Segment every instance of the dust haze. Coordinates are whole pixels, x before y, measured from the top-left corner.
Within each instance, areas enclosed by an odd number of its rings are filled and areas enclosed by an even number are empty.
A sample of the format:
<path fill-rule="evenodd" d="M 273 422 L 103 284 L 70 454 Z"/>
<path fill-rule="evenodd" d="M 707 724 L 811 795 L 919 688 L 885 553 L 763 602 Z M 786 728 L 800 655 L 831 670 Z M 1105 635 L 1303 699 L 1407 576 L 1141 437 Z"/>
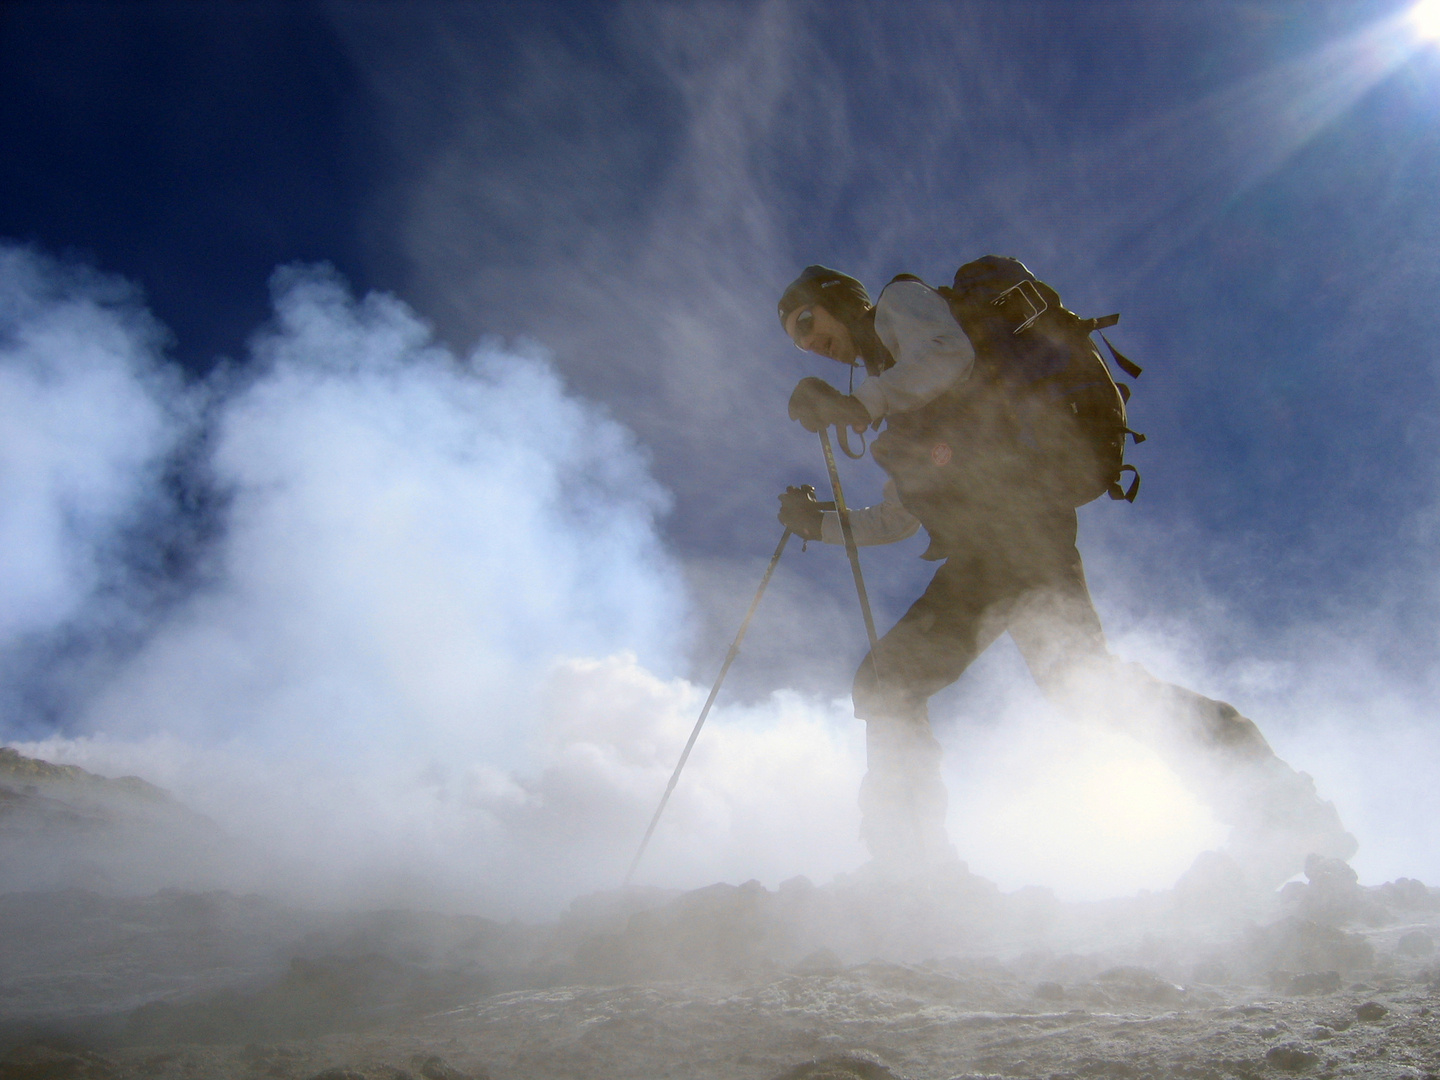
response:
<path fill-rule="evenodd" d="M 372 226 L 404 254 L 406 296 L 360 292 L 325 264 L 275 267 L 271 315 L 242 354 L 198 380 L 182 374 L 143 288 L 79 257 L 0 243 L 0 742 L 19 757 L 84 769 L 94 777 L 14 763 L 0 837 L 0 890 L 16 965 L 0 1026 L 66 1012 L 140 1042 L 235 1042 L 234 1074 L 334 1065 L 277 1045 L 408 1011 L 429 1018 L 403 1060 L 426 1077 L 450 1076 L 424 1055 L 457 1031 L 498 1031 L 521 1074 L 532 1034 L 558 1028 L 699 1062 L 715 1015 L 714 1055 L 758 1054 L 723 1076 L 841 1051 L 805 1026 L 823 1013 L 857 1046 L 889 1038 L 887 1023 L 998 1041 L 1023 1020 L 1037 1076 L 1051 1029 L 1123 1046 L 1141 1012 L 1172 1047 L 1225 1030 L 1236 1059 L 1315 1064 L 1317 1039 L 1366 1061 L 1382 1037 L 1352 1015 L 1386 993 L 1393 1020 L 1431 987 L 1440 859 L 1436 549 L 1440 480 L 1429 463 L 1397 528 L 1379 538 L 1365 517 L 1383 483 L 1367 450 L 1389 438 L 1359 390 L 1385 375 L 1352 359 L 1389 347 L 1415 296 L 1432 295 L 1434 235 L 1384 221 L 1309 361 L 1340 399 L 1321 436 L 1282 410 L 1259 345 L 1276 312 L 1228 307 L 1225 269 L 1157 283 L 1153 274 L 1401 62 L 1392 22 L 1246 82 L 1116 110 L 1114 140 L 1060 127 L 1005 53 L 1006 32 L 972 5 L 906 9 L 844 8 L 861 39 L 842 65 L 805 4 L 616 5 L 595 51 L 521 27 L 515 78 L 498 86 L 475 46 L 490 30 L 480 7 L 424 7 L 398 24 L 387 4 L 328 9 L 405 163 L 376 198 Z M 791 545 L 629 893 L 616 891 L 778 535 L 775 493 L 823 475 L 815 445 L 783 416 L 790 386 L 818 369 L 786 343 L 770 315 L 777 291 L 805 263 L 837 264 L 877 287 L 899 270 L 942 282 L 961 260 L 990 250 L 1021 255 L 1084 315 L 1124 309 L 1125 347 L 1150 366 L 1134 404 L 1153 440 L 1136 455 L 1148 485 L 1137 505 L 1082 508 L 1080 547 L 1113 653 L 1252 716 L 1282 759 L 1311 775 L 1361 843 L 1352 874 L 1325 864 L 1264 902 L 1232 897 L 1203 854 L 1225 845 L 1225 831 L 1134 729 L 1058 716 L 1005 638 L 931 705 L 950 795 L 948 831 L 967 867 L 898 901 L 865 885 L 856 800 L 866 749 L 848 689 L 865 642 L 843 555 Z M 878 622 L 892 625 L 929 578 L 921 538 L 863 554 Z M 1334 498 L 1297 501 L 1286 529 L 1250 525 L 1224 471 L 1243 457 L 1277 491 L 1321 473 Z M 881 474 L 866 462 L 841 465 L 852 505 L 878 500 Z M 989 1043 L 917 1076 L 1009 1068 Z M 1305 596 L 1308 569 L 1328 560 L 1351 568 L 1331 594 Z M 1227 151 L 1197 162 L 1198 130 L 1227 137 Z M 143 979 L 111 957 L 144 938 Z M 1424 450 L 1432 429 L 1416 419 L 1394 441 Z M 903 118 L 874 105 L 892 92 L 912 102 Z M 750 980 L 726 998 L 699 977 Z M 1347 203 L 1335 229 L 1370 228 Z M 994 143 L 998 116 L 1023 134 Z"/>
<path fill-rule="evenodd" d="M 59 733 L 11 742 L 27 755 L 156 783 L 214 822 L 235 844 L 229 856 L 174 868 L 175 880 L 126 880 L 129 889 L 176 884 L 278 892 L 321 902 L 414 904 L 494 914 L 558 910 L 574 896 L 615 885 L 708 688 L 685 677 L 693 604 L 660 529 L 668 504 L 642 444 L 602 408 L 573 394 L 538 347 L 485 343 L 463 360 L 447 350 L 406 306 L 382 294 L 355 299 L 331 270 L 295 267 L 276 272 L 274 322 L 256 332 L 251 365 L 189 388 L 165 368 L 161 334 L 132 289 L 87 270 L 9 248 L 8 309 L 17 311 L 4 370 L 36 406 L 16 413 L 7 431 L 15 459 L 48 462 L 5 516 L 7 536 L 43 538 L 46 574 L 20 564 L 7 575 L 12 711 L 38 699 L 60 714 Z M 947 747 L 954 836 L 974 868 L 1009 888 L 1040 884 L 1074 899 L 1166 887 L 1224 833 L 1151 751 L 1123 730 L 1084 726 L 1051 714 L 1013 654 L 1000 647 L 936 716 Z M 778 685 L 762 700 L 718 707 L 645 864 L 644 881 L 677 888 L 756 878 L 772 886 L 800 873 L 822 882 L 861 863 L 854 795 L 863 766 L 862 732 L 839 693 L 826 699 Z M 1376 662 L 1352 651 L 1344 665 L 1327 649 L 1261 670 L 1251 663 L 1204 671 L 1198 641 L 1111 618 L 1116 651 L 1252 702 L 1283 752 L 1316 773 L 1362 835 L 1361 870 L 1424 875 L 1431 800 L 1415 761 L 1426 707 L 1395 684 L 1373 697 L 1341 688 L 1382 684 Z M 209 487 L 217 519 L 209 539 L 169 538 L 193 567 L 187 596 L 157 596 L 128 552 L 179 518 L 174 490 Z M 61 691 L 46 674 L 88 648 L 87 677 Z M 1352 737 L 1346 707 L 1372 709 L 1364 745 Z M 761 618 L 792 617 L 782 593 Z"/>

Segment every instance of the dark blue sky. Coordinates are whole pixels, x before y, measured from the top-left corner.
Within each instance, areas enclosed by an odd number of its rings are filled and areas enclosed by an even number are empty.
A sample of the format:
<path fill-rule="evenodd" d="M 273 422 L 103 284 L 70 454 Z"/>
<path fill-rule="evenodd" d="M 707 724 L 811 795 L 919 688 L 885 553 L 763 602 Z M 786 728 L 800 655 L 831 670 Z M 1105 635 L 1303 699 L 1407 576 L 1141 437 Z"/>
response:
<path fill-rule="evenodd" d="M 1098 584 L 1129 582 L 1159 610 L 1184 609 L 1177 575 L 1223 597 L 1236 618 L 1277 630 L 1332 606 L 1350 614 L 1379 604 L 1415 625 L 1413 666 L 1435 659 L 1423 633 L 1435 597 L 1404 584 L 1435 569 L 1423 508 L 1434 505 L 1437 194 L 1440 165 L 1440 63 L 1401 26 L 1398 2 L 1004 2 L 937 5 L 822 4 L 639 5 L 8 3 L 0 10 L 0 235 L 131 279 L 172 334 L 171 357 L 195 378 L 224 356 L 245 363 L 248 339 L 270 316 L 269 273 L 291 261 L 332 263 L 356 289 L 395 292 L 462 350 L 486 334 L 540 342 L 578 392 L 609 407 L 642 438 L 678 503 L 667 527 L 680 555 L 701 561 L 752 558 L 770 547 L 774 489 L 818 474 L 813 447 L 783 420 L 783 399 L 797 376 L 832 373 L 790 351 L 773 324 L 772 297 L 798 267 L 814 260 L 850 268 L 875 288 L 903 269 L 941 282 L 958 263 L 988 250 L 1022 257 L 1083 314 L 1122 311 L 1116 342 L 1147 366 L 1132 411 L 1152 440 L 1134 455 L 1146 479 L 1139 504 L 1086 511 Z M 927 571 L 908 558 L 874 573 L 893 616 Z M 808 560 L 804 573 L 842 591 L 845 569 Z M 857 501 L 873 498 L 878 481 L 860 472 Z"/>
<path fill-rule="evenodd" d="M 242 356 L 246 340 L 270 314 L 265 282 L 277 263 L 327 259 L 365 285 L 384 285 L 383 251 L 371 249 L 360 226 L 367 200 L 386 173 L 371 102 L 321 9 L 304 4 L 19 4 L 5 4 L 0 28 L 0 137 L 7 148 L 7 166 L 0 176 L 0 233 L 52 252 L 74 253 L 143 285 L 153 309 L 175 333 L 173 356 L 193 372 L 205 371 L 219 355 Z"/>

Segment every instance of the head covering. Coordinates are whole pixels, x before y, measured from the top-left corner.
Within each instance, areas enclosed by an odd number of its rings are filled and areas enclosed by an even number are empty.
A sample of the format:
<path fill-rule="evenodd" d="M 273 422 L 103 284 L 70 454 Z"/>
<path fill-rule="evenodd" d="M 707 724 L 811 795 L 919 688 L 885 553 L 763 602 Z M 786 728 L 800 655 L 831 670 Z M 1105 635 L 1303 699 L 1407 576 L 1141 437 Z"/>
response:
<path fill-rule="evenodd" d="M 801 273 L 785 290 L 778 304 L 778 314 L 783 327 L 790 313 L 802 306 L 818 303 L 843 323 L 850 324 L 870 307 L 870 299 L 864 285 L 856 279 L 840 272 L 820 265 L 806 266 Z"/>

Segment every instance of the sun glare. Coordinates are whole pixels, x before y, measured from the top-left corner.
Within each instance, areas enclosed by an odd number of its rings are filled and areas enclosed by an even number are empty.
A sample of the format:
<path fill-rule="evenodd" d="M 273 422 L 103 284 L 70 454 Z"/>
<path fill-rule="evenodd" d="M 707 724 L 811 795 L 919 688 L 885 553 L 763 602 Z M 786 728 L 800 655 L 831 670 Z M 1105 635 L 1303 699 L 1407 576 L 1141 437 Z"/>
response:
<path fill-rule="evenodd" d="M 1428 41 L 1440 43 L 1440 0 L 1421 0 L 1410 10 L 1410 21 L 1417 32 Z"/>

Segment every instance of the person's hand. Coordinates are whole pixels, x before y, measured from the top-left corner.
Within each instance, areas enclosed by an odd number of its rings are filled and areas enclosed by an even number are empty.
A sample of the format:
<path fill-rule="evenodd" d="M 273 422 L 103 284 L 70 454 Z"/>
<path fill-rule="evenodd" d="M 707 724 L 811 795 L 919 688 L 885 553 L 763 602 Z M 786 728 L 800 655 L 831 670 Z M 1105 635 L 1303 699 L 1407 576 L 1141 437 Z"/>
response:
<path fill-rule="evenodd" d="M 777 517 L 781 524 L 805 541 L 821 540 L 823 513 L 815 498 L 815 489 L 808 484 L 799 487 L 791 486 L 779 496 L 780 508 Z"/>
<path fill-rule="evenodd" d="M 798 383 L 789 400 L 789 416 L 800 423 L 807 431 L 817 432 L 832 425 L 850 426 L 862 431 L 871 421 L 868 410 L 856 397 L 843 394 L 819 378 L 807 377 Z"/>

